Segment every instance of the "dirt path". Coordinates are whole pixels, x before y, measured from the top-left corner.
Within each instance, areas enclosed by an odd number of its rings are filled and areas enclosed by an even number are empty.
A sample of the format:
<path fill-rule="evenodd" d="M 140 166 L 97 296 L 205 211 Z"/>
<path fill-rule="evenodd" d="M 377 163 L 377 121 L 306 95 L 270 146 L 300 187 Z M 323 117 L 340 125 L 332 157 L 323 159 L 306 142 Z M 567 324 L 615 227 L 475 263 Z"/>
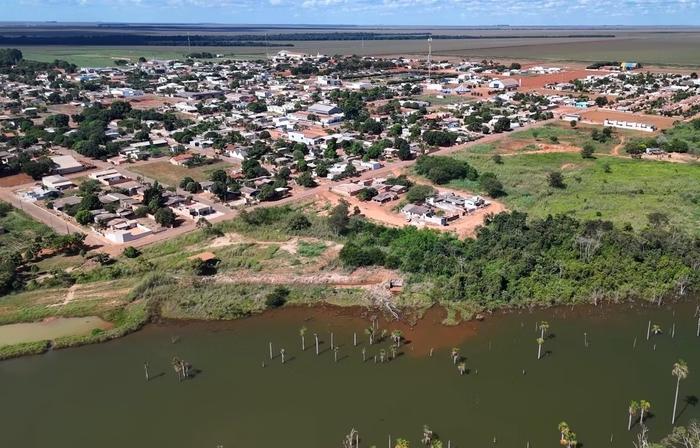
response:
<path fill-rule="evenodd" d="M 215 275 L 211 281 L 218 283 L 239 283 L 266 284 L 325 285 L 339 287 L 350 287 L 369 288 L 384 284 L 397 276 L 395 272 L 381 268 L 373 268 L 369 269 L 358 269 L 350 273 L 334 272 L 322 272 L 311 274 L 291 275 L 285 272 L 275 273 L 265 273 L 235 272 Z"/>
<path fill-rule="evenodd" d="M 620 157 L 621 156 L 620 151 L 623 146 L 624 146 L 625 142 L 625 137 L 623 134 L 620 139 L 620 143 L 613 147 L 611 151 L 611 155 L 618 157 Z"/>

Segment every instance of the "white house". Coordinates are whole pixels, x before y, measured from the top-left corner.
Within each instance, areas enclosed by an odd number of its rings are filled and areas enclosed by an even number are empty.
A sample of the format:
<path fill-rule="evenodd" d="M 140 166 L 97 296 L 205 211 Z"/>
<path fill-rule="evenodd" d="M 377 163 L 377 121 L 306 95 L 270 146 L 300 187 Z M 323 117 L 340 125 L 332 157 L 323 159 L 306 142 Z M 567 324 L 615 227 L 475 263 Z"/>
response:
<path fill-rule="evenodd" d="M 516 90 L 520 85 L 520 81 L 512 78 L 503 78 L 499 79 L 495 79 L 489 82 L 488 86 L 493 89 L 504 90 Z"/>

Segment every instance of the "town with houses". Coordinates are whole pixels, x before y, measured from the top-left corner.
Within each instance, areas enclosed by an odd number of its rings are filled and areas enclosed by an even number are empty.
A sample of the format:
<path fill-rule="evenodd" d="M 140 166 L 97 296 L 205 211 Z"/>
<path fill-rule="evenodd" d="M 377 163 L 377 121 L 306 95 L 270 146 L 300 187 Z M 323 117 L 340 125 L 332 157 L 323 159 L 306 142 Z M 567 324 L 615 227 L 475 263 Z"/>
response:
<path fill-rule="evenodd" d="M 448 153 L 480 140 L 487 141 L 505 133 L 551 121 L 588 122 L 614 128 L 654 132 L 658 120 L 682 119 L 700 112 L 700 82 L 696 74 L 645 73 L 637 63 L 604 63 L 584 69 L 488 61 L 312 55 L 283 50 L 265 60 L 192 59 L 127 61 L 114 67 L 38 67 L 35 72 L 0 74 L 0 169 L 4 178 L 0 198 L 16 205 L 58 231 L 82 231 L 103 245 L 148 244 L 208 223 L 230 218 L 245 209 L 325 196 L 379 207 L 388 224 L 429 226 L 447 230 L 466 215 L 489 213 L 490 199 L 441 190 L 415 204 L 405 200 L 406 186 L 394 181 L 411 162 L 424 155 Z"/>

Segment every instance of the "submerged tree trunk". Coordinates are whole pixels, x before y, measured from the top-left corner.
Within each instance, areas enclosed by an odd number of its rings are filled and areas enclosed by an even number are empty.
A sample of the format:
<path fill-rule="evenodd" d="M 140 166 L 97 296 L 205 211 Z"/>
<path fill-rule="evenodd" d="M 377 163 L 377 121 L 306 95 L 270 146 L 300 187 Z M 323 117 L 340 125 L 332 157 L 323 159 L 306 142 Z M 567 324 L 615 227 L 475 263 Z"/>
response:
<path fill-rule="evenodd" d="M 679 390 L 680 381 L 680 377 L 678 377 L 677 381 L 677 385 L 675 395 L 673 410 L 672 419 L 672 424 L 675 424 L 676 414 L 677 405 Z"/>

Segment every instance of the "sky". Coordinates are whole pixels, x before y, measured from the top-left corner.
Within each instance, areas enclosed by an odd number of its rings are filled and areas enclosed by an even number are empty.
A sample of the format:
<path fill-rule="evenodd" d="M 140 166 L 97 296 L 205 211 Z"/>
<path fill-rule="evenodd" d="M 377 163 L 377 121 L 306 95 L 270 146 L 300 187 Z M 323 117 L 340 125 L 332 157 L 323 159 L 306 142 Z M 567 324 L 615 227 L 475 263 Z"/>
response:
<path fill-rule="evenodd" d="M 337 24 L 360 25 L 459 25 L 466 26 L 507 24 L 512 25 L 691 25 L 700 24 L 700 0 L 428 0 L 0 0 L 0 21 L 125 22 L 255 24 Z"/>

